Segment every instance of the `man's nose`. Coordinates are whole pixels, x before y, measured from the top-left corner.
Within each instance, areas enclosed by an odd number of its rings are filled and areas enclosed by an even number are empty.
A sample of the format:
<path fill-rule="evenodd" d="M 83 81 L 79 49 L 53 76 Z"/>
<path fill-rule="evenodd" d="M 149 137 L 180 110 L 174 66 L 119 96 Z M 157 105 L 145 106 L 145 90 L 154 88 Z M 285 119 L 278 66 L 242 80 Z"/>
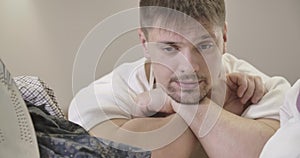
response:
<path fill-rule="evenodd" d="M 190 73 L 197 72 L 198 72 L 200 68 L 199 63 L 201 57 L 199 53 L 195 50 L 191 49 L 184 49 L 178 54 L 178 58 L 180 61 L 179 68 L 180 72 Z"/>

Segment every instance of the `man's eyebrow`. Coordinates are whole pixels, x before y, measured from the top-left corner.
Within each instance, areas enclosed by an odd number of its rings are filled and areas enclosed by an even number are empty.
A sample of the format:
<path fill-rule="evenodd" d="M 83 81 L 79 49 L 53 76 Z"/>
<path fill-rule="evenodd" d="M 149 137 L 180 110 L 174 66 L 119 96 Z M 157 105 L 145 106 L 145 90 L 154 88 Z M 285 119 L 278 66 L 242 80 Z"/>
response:
<path fill-rule="evenodd" d="M 182 44 L 182 42 L 181 41 L 175 42 L 177 41 L 158 41 L 157 43 L 169 45 L 175 45 Z M 213 38 L 210 34 L 207 34 L 203 35 L 199 38 L 202 40 L 209 39 L 209 38 Z"/>
<path fill-rule="evenodd" d="M 209 34 L 204 34 L 206 35 L 202 35 L 201 38 L 202 39 L 214 38 Z"/>
<path fill-rule="evenodd" d="M 201 42 L 209 39 L 209 40 L 213 39 L 214 41 L 215 37 L 209 34 L 206 34 L 201 36 L 200 37 L 198 40 L 195 40 L 195 43 L 200 43 Z"/>
<path fill-rule="evenodd" d="M 165 41 L 158 41 L 157 43 L 169 45 L 176 45 L 181 43 L 183 42 L 179 42 Z"/>

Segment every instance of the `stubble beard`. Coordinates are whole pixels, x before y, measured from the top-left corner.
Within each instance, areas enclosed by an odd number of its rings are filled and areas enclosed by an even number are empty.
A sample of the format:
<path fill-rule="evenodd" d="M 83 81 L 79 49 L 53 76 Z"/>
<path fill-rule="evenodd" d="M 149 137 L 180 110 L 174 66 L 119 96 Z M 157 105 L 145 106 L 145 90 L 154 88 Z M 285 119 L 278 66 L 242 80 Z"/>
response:
<path fill-rule="evenodd" d="M 197 80 L 201 81 L 197 88 L 191 89 L 183 89 L 176 87 L 171 83 L 178 81 L 178 79 L 176 78 L 171 79 L 170 82 L 167 87 L 167 92 L 170 97 L 175 101 L 182 104 L 193 105 L 198 104 L 208 95 L 210 90 L 209 85 L 209 84 L 206 77 L 199 76 L 201 77 L 197 77 Z M 185 76 L 180 78 L 188 79 L 191 77 Z"/>

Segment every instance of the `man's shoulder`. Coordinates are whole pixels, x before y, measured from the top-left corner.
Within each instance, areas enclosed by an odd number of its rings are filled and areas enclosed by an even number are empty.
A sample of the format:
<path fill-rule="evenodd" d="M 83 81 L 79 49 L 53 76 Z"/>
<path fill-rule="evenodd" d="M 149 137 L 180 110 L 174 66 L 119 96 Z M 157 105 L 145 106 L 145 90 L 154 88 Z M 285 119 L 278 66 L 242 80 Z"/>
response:
<path fill-rule="evenodd" d="M 233 55 L 229 53 L 224 53 L 226 54 L 223 54 L 222 58 L 223 62 L 228 63 L 238 61 L 239 59 Z"/>
<path fill-rule="evenodd" d="M 139 89 L 141 88 L 139 87 L 147 87 L 148 83 L 145 73 L 144 64 L 145 66 L 146 58 L 141 58 L 133 62 L 129 62 L 121 64 L 108 74 L 98 79 L 94 82 L 91 84 L 94 86 L 104 86 L 113 87 L 111 88 L 117 87 L 119 90 L 122 86 L 123 88 L 130 87 L 134 89 L 134 90 Z"/>
<path fill-rule="evenodd" d="M 101 77 L 97 80 L 94 82 L 103 81 L 109 81 L 114 77 L 112 76 L 124 77 L 130 75 L 132 75 L 134 73 L 141 73 L 142 70 L 143 72 L 143 68 L 146 61 L 146 58 L 141 58 L 137 60 L 132 62 L 126 62 L 118 65 L 109 73 Z"/>
<path fill-rule="evenodd" d="M 118 71 L 135 70 L 142 68 L 144 68 L 144 65 L 146 61 L 146 58 L 142 57 L 144 58 L 141 58 L 135 61 L 131 62 L 126 62 L 121 64 L 113 70 L 113 72 Z"/>
<path fill-rule="evenodd" d="M 240 59 L 237 58 L 233 55 L 228 53 L 224 53 L 226 54 L 223 54 L 222 59 L 222 63 L 224 67 L 226 72 L 229 73 L 235 71 L 236 71 L 238 63 L 240 62 Z"/>

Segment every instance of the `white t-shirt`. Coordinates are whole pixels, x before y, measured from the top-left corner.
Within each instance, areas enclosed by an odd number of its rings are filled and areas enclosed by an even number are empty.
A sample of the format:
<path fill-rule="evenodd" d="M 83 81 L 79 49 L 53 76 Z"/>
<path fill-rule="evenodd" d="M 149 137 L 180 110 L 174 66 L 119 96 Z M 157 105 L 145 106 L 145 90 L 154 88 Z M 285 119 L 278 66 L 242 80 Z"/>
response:
<path fill-rule="evenodd" d="M 69 108 L 69 120 L 76 123 L 89 130 L 98 124 L 110 119 L 119 118 L 131 119 L 136 116 L 141 117 L 150 116 L 147 112 L 141 110 L 135 105 L 134 98 L 140 93 L 151 90 L 153 86 L 153 80 L 151 76 L 148 83 L 146 75 L 144 65 L 147 59 L 143 58 L 135 62 L 122 64 L 107 75 L 94 82 L 87 87 L 79 91 L 73 99 Z M 279 108 L 283 103 L 285 91 L 290 88 L 290 84 L 283 78 L 279 77 L 273 77 L 271 78 L 261 72 L 248 63 L 242 60 L 240 60 L 227 53 L 223 55 L 223 63 L 226 73 L 239 72 L 260 76 L 268 91 L 258 104 L 253 104 L 246 109 L 242 115 L 243 117 L 255 119 L 258 118 L 268 118 L 279 119 Z"/>

